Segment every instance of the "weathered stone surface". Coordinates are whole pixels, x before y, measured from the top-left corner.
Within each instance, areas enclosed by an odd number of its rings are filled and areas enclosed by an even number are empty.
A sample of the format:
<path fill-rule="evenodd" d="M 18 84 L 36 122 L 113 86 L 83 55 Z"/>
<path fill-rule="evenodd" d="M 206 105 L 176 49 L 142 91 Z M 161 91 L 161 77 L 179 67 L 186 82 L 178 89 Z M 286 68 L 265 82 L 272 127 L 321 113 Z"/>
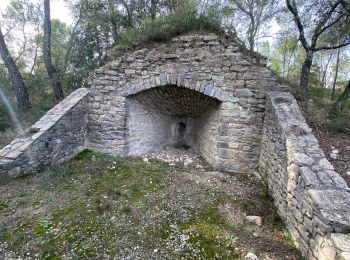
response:
<path fill-rule="evenodd" d="M 92 93 L 99 93 L 90 99 L 89 122 L 87 136 L 87 146 L 97 150 L 117 154 L 139 154 L 174 143 L 180 121 L 186 125 L 185 138 L 187 143 L 193 147 L 219 170 L 247 172 L 257 167 L 264 114 L 266 89 L 259 83 L 266 80 L 273 81 L 273 77 L 266 68 L 261 69 L 259 64 L 255 65 L 252 57 L 238 52 L 237 44 L 223 45 L 218 36 L 213 34 L 202 35 L 197 34 L 177 37 L 167 44 L 159 45 L 151 49 L 127 53 L 121 59 L 116 67 L 114 63 L 108 64 L 94 75 L 91 84 Z M 237 71 L 243 70 L 248 74 L 244 77 L 237 78 L 237 73 L 228 71 L 230 66 L 234 66 Z M 219 142 L 228 142 L 230 151 L 219 151 Z M 220 104 L 229 103 L 238 103 L 235 107 L 223 109 Z M 106 83 L 106 76 L 120 79 Z M 124 96 L 125 100 L 117 104 L 112 101 Z M 280 85 L 274 84 L 273 89 L 278 90 Z M 223 140 L 230 135 L 231 141 Z M 246 88 L 248 80 L 250 88 Z"/>
<path fill-rule="evenodd" d="M 312 202 L 315 207 L 319 212 L 319 216 L 323 219 L 324 223 L 328 223 L 335 227 L 339 227 L 345 230 L 350 230 L 350 209 L 349 205 L 350 199 L 350 193 L 344 190 L 309 190 L 309 194 Z"/>
<path fill-rule="evenodd" d="M 325 157 L 310 129 L 307 125 L 294 98 L 290 94 L 277 92 L 268 92 L 266 100 L 266 113 L 260 160 L 261 175 L 266 178 L 280 214 L 286 220 L 296 244 L 307 259 L 341 259 L 346 256 L 348 252 L 336 244 L 330 238 L 336 231 L 341 237 L 346 236 L 350 228 L 350 193 L 345 181 L 334 171 L 333 167 Z M 344 241 L 344 238 L 339 240 Z"/>
<path fill-rule="evenodd" d="M 60 103 L 53 108 L 29 129 L 32 131 L 27 133 L 28 137 L 21 139 L 16 139 L 9 145 L 4 148 L 0 152 L 6 159 L 0 158 L 0 178 L 4 175 L 12 177 L 16 177 L 29 172 L 37 170 L 44 164 L 55 163 L 71 157 L 78 152 L 83 149 L 85 140 L 87 123 L 87 105 L 86 103 L 89 90 L 82 88 L 75 91 Z"/>

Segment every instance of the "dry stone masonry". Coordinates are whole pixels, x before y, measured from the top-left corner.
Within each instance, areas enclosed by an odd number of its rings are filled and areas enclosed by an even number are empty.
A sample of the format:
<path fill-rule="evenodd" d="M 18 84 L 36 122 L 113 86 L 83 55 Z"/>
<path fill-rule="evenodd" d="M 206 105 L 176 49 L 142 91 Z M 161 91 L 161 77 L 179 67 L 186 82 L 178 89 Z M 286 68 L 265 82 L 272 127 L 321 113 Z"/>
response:
<path fill-rule="evenodd" d="M 53 163 L 58 163 L 73 156 L 84 148 L 85 137 L 86 133 L 87 115 L 87 106 L 86 102 L 88 93 L 87 89 L 82 88 L 75 91 L 60 103 L 53 108 L 29 129 L 25 137 L 15 139 L 11 143 L 0 150 L 0 178 L 5 176 L 10 177 L 16 177 L 26 173 L 35 171 L 41 168 L 45 165 Z"/>
<path fill-rule="evenodd" d="M 183 143 L 194 148 L 217 169 L 239 172 L 247 172 L 256 169 L 260 154 L 260 147 L 265 106 L 265 91 L 282 89 L 276 79 L 266 67 L 264 59 L 242 53 L 236 44 L 225 42 L 215 35 L 189 35 L 176 37 L 172 41 L 155 45 L 151 48 L 137 50 L 122 57 L 100 69 L 96 70 L 91 82 L 89 123 L 88 127 L 87 146 L 100 151 L 125 155 L 139 155 L 177 143 L 181 125 L 183 129 Z"/>
<path fill-rule="evenodd" d="M 94 72 L 90 79 L 89 88 L 77 90 L 50 111 L 32 127 L 25 138 L 15 140 L 0 151 L 0 176 L 16 176 L 40 169 L 44 165 L 65 160 L 84 148 L 88 148 L 117 155 L 146 155 L 168 147 L 193 148 L 216 169 L 241 174 L 258 170 L 263 181 L 267 183 L 279 213 L 285 220 L 296 244 L 307 259 L 350 259 L 350 197 L 349 188 L 327 160 L 301 114 L 295 100 L 266 67 L 266 60 L 258 55 L 241 50 L 238 45 L 212 34 L 205 35 L 195 34 L 176 37 L 167 43 L 159 43 L 130 52 Z"/>
<path fill-rule="evenodd" d="M 286 221 L 289 230 L 297 246 L 302 252 L 306 259 L 350 259 L 350 191 L 342 177 L 336 172 L 320 148 L 317 140 L 306 123 L 294 98 L 290 94 L 278 92 L 269 92 L 267 96 L 266 111 L 260 161 L 260 173 L 270 189 L 279 213 Z"/>

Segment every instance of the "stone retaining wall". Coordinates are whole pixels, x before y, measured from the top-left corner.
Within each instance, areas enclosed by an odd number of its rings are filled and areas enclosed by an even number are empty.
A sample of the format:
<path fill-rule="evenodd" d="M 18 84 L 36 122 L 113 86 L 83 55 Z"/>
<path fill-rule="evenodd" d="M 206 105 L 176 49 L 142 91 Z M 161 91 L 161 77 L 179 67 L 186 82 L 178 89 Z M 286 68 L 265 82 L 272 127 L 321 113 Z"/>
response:
<path fill-rule="evenodd" d="M 285 219 L 296 245 L 307 259 L 350 259 L 350 196 L 349 189 L 344 181 L 334 169 L 320 148 L 318 142 L 305 121 L 295 100 L 291 94 L 278 92 L 271 92 L 267 94 L 266 113 L 260 160 L 260 173 L 263 180 L 267 182 L 279 214 Z"/>
<path fill-rule="evenodd" d="M 26 137 L 14 139 L 11 143 L 0 150 L 0 178 L 6 176 L 11 177 L 15 177 L 29 172 L 36 171 L 46 164 L 57 163 L 73 156 L 84 148 L 87 120 L 87 100 L 88 90 L 84 88 L 80 88 L 72 93 L 48 112 L 27 131 Z"/>

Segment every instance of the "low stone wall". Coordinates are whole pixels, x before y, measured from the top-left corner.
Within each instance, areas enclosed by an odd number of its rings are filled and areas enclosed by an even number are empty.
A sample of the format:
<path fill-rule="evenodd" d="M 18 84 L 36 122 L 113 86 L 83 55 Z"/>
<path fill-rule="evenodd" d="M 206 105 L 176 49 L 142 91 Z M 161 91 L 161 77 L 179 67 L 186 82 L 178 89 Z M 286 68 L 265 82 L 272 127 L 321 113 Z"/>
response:
<path fill-rule="evenodd" d="M 80 88 L 72 93 L 60 103 L 53 108 L 31 127 L 27 133 L 28 137 L 18 138 L 14 140 L 0 151 L 0 178 L 5 176 L 14 177 L 40 169 L 44 165 L 54 163 L 58 163 L 63 160 L 71 157 L 84 148 L 84 144 L 86 132 L 87 118 L 87 111 L 86 98 L 89 92 L 84 88 Z"/>
<path fill-rule="evenodd" d="M 350 259 L 350 196 L 349 189 L 344 181 L 325 157 L 323 152 L 320 148 L 317 140 L 311 131 L 301 113 L 296 101 L 291 94 L 278 92 L 269 92 L 266 99 L 266 111 L 260 161 L 260 173 L 262 178 L 268 185 L 279 213 L 286 221 L 289 230 L 297 246 L 307 259 Z"/>

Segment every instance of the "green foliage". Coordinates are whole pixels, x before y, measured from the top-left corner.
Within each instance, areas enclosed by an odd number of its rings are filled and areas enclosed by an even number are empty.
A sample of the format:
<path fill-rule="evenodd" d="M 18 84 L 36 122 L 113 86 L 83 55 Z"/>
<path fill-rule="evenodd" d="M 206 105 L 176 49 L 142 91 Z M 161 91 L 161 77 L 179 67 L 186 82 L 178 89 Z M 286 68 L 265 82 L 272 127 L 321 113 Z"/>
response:
<path fill-rule="evenodd" d="M 234 244 L 238 242 L 239 238 L 233 234 L 228 235 L 226 236 L 226 240 L 227 240 L 232 244 Z"/>
<path fill-rule="evenodd" d="M 198 13 L 196 3 L 192 1 L 184 1 L 181 5 L 176 8 L 174 12 L 168 15 L 162 15 L 153 20 L 149 18 L 145 19 L 140 27 L 128 29 L 120 35 L 120 39 L 112 49 L 107 54 L 107 60 L 112 60 L 129 49 L 146 43 L 152 42 L 167 41 L 172 37 L 187 32 L 204 30 L 212 32 L 223 33 L 217 15 L 214 11 L 209 9 L 206 13 L 200 14 Z"/>
<path fill-rule="evenodd" d="M 40 219 L 36 222 L 36 226 L 34 227 L 34 231 L 37 235 L 41 235 L 45 233 L 54 226 L 50 219 Z"/>
<path fill-rule="evenodd" d="M 84 150 L 77 154 L 74 158 L 77 160 L 91 159 L 94 154 L 94 152 L 92 150 L 88 149 L 84 149 Z"/>
<path fill-rule="evenodd" d="M 144 203 L 140 200 L 141 201 L 137 201 L 135 204 L 138 209 L 144 209 L 145 207 Z"/>

